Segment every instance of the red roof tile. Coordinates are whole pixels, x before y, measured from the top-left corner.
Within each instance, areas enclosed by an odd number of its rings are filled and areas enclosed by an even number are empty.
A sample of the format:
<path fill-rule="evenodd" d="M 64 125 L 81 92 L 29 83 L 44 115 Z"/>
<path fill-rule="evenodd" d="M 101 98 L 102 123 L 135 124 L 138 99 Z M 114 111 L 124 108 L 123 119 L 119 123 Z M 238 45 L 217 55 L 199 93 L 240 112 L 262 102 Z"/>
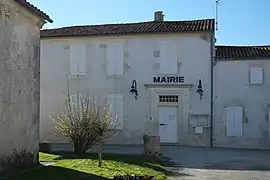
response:
<path fill-rule="evenodd" d="M 90 25 L 86 26 L 77 26 L 65 27 L 53 29 L 45 29 L 41 31 L 41 37 L 45 38 L 46 37 L 50 37 L 73 36 L 89 36 L 112 35 L 118 35 L 143 34 L 166 33 L 192 32 L 205 31 L 214 31 L 214 19 L 204 19 L 200 20 L 180 21 L 168 21 L 158 22 L 154 21 L 133 23 L 117 24 Z"/>
<path fill-rule="evenodd" d="M 270 59 L 270 45 L 266 45 L 268 46 L 216 46 L 216 58 L 219 60 L 238 60 L 236 59 L 243 60 L 262 59 L 266 59 L 266 58 Z"/>
<path fill-rule="evenodd" d="M 13 0 L 15 1 L 28 9 L 32 12 L 43 17 L 44 19 L 51 23 L 54 21 L 46 14 L 46 13 L 42 11 L 32 4 L 25 0 Z"/>

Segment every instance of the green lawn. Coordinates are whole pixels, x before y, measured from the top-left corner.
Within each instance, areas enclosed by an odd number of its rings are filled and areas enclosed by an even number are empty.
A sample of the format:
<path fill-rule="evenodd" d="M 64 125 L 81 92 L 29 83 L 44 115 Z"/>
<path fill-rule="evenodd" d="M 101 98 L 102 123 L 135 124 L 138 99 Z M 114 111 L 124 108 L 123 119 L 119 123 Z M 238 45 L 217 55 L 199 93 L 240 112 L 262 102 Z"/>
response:
<path fill-rule="evenodd" d="M 103 158 L 104 159 L 102 168 L 98 167 L 97 154 L 87 154 L 83 156 L 78 156 L 72 153 L 64 153 L 52 154 L 40 153 L 40 162 L 56 162 L 53 166 L 39 168 L 28 171 L 20 172 L 13 173 L 6 178 L 3 179 L 8 180 L 46 180 L 50 179 L 63 180 L 87 180 L 85 179 L 94 180 L 99 180 L 106 179 L 112 177 L 116 175 L 126 175 L 130 174 L 139 175 L 148 175 L 155 176 L 155 179 L 160 180 L 166 179 L 166 174 L 168 173 L 162 165 L 160 161 L 154 158 L 143 156 L 120 155 L 110 154 L 105 154 Z"/>

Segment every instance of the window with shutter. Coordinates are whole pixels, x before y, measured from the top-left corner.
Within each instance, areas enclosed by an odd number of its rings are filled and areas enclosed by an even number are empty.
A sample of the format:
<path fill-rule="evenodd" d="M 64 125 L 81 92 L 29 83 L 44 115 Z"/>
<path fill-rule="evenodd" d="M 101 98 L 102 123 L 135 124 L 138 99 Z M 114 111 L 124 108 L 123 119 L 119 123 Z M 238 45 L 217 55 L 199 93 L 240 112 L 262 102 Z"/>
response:
<path fill-rule="evenodd" d="M 77 110 L 76 111 L 77 105 L 77 95 L 75 94 L 76 95 L 72 94 L 74 95 L 70 95 L 70 104 L 72 113 L 75 114 Z"/>
<path fill-rule="evenodd" d="M 111 114 L 111 120 L 115 121 L 115 118 L 117 118 L 117 122 L 118 124 L 117 129 L 122 129 L 123 127 L 123 95 L 117 94 L 110 94 L 112 95 L 107 95 L 107 105 L 110 106 Z"/>
<path fill-rule="evenodd" d="M 108 46 L 107 51 L 107 74 L 110 75 L 122 75 L 123 73 L 124 60 L 123 59 L 123 45 L 120 43 L 112 43 Z"/>
<path fill-rule="evenodd" d="M 160 73 L 163 74 L 176 74 L 178 73 L 177 54 L 177 45 L 175 42 L 171 41 L 165 41 L 167 42 L 162 42 L 160 48 Z"/>
<path fill-rule="evenodd" d="M 80 93 L 78 97 L 78 94 L 74 94 L 70 95 L 70 103 L 72 111 L 72 112 L 74 115 L 78 113 L 79 113 L 82 118 L 83 113 L 82 112 L 82 107 L 83 109 L 82 105 L 82 101 L 81 103 L 82 99 L 82 95 Z"/>
<path fill-rule="evenodd" d="M 255 68 L 250 68 L 250 84 L 262 84 L 263 82 L 263 70 L 262 68 L 256 67 L 257 68 L 253 67 Z"/>
<path fill-rule="evenodd" d="M 86 45 L 82 44 L 73 44 L 71 45 L 70 46 L 70 74 L 73 75 L 86 75 L 87 70 L 86 61 Z"/>
<path fill-rule="evenodd" d="M 227 136 L 235 137 L 239 137 L 242 136 L 242 132 L 243 114 L 243 108 L 240 106 L 235 106 L 231 107 L 226 107 L 226 112 L 227 130 Z"/>

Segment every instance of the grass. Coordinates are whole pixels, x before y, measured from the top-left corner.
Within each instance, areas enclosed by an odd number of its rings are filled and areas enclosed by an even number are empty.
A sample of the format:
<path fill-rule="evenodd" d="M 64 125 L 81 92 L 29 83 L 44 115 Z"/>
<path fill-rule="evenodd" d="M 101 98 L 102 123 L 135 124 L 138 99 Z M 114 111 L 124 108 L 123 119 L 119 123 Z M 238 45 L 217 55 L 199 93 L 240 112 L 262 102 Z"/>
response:
<path fill-rule="evenodd" d="M 99 180 L 111 178 L 117 175 L 128 175 L 132 174 L 137 175 L 146 175 L 155 176 L 155 179 L 160 180 L 164 180 L 169 172 L 163 167 L 161 161 L 155 158 L 146 156 L 136 155 L 127 155 L 105 154 L 103 156 L 103 166 L 98 168 L 97 154 L 87 154 L 83 156 L 79 156 L 72 153 L 66 153 L 50 154 L 44 153 L 40 153 L 40 162 L 54 162 L 55 164 L 51 166 L 34 169 L 31 170 L 13 173 L 5 178 L 5 180 L 45 180 L 49 179 L 66 180 L 87 180 L 85 179 L 94 180 Z"/>

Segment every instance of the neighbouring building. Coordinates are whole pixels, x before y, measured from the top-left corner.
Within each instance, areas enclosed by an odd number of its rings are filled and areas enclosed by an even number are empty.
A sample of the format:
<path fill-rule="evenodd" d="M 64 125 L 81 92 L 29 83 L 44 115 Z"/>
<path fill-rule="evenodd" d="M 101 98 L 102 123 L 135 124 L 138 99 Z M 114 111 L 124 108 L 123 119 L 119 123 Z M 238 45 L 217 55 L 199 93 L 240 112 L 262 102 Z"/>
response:
<path fill-rule="evenodd" d="M 269 47 L 237 47 L 215 46 L 215 36 L 214 19 L 207 19 L 183 21 L 164 21 L 162 12 L 157 11 L 154 21 L 134 23 L 63 27 L 61 28 L 43 30 L 41 34 L 41 122 L 40 138 L 42 142 L 59 143 L 66 143 L 65 139 L 55 135 L 50 117 L 54 113 L 58 113 L 64 109 L 64 97 L 70 94 L 72 98 L 76 99 L 77 94 L 93 96 L 99 98 L 103 98 L 114 107 L 114 113 L 118 114 L 121 122 L 116 134 L 107 141 L 111 144 L 142 144 L 142 135 L 159 135 L 161 143 L 198 146 L 206 146 L 260 148 L 270 147 L 267 143 L 269 138 L 268 108 L 267 95 L 264 95 L 267 90 L 267 59 L 270 59 L 270 52 Z M 249 79 L 258 81 L 258 74 L 263 70 L 263 84 L 251 85 Z M 138 94 L 137 101 L 131 91 L 131 85 L 135 85 Z M 256 102 L 255 108 L 251 107 Z"/>
<path fill-rule="evenodd" d="M 217 146 L 253 148 L 270 148 L 270 130 L 269 132 L 270 118 L 269 114 L 270 106 L 270 94 L 268 93 L 270 88 L 270 45 L 268 46 L 217 46 L 216 59 L 216 63 L 214 67 L 214 111 L 213 115 L 214 119 L 213 123 L 214 137 L 214 145 Z"/>
<path fill-rule="evenodd" d="M 40 111 L 39 107 L 40 103 L 40 47 L 40 29 L 45 22 L 52 22 L 49 16 L 31 4 L 24 0 L 0 0 L 0 56 L 0 112 L 0 171 L 17 166 L 15 158 L 21 158 L 22 164 L 35 164 L 38 160 L 39 138 L 39 121 Z"/>

